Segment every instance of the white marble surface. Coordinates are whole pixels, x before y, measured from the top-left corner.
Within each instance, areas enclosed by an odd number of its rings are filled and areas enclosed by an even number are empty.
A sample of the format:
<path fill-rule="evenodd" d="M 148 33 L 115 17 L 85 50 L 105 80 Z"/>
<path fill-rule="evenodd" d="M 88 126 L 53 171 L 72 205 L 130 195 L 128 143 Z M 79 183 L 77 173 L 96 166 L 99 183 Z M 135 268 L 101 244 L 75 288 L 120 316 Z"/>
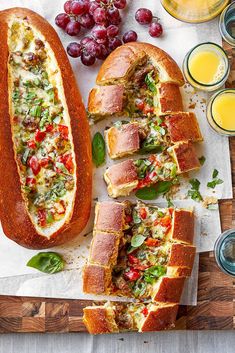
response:
<path fill-rule="evenodd" d="M 235 333 L 231 331 L 214 331 L 188 332 L 183 331 L 179 332 L 169 332 L 150 334 L 146 334 L 135 336 L 135 340 L 130 340 L 131 334 L 106 336 L 105 338 L 100 336 L 91 340 L 87 334 L 25 334 L 8 334 L 0 336 L 0 353 L 101 353 L 105 352 L 112 353 L 148 353 L 152 352 L 157 353 L 235 353 Z"/>

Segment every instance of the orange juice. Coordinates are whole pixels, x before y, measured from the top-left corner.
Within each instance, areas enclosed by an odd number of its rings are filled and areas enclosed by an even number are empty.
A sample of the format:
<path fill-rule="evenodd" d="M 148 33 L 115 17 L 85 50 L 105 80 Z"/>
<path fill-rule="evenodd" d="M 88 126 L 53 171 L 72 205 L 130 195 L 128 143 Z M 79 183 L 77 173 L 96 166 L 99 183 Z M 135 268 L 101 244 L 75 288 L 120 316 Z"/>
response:
<path fill-rule="evenodd" d="M 231 131 L 235 131 L 235 92 L 227 92 L 225 91 L 224 93 L 217 96 L 214 100 L 212 106 L 212 115 L 215 122 L 218 125 L 223 129 Z"/>
<path fill-rule="evenodd" d="M 202 51 L 199 51 L 192 55 L 191 55 L 188 63 L 189 71 L 194 80 L 200 83 L 210 85 L 215 83 L 219 81 L 223 77 L 225 70 L 225 63 L 217 53 L 211 50 L 206 50 Z"/>

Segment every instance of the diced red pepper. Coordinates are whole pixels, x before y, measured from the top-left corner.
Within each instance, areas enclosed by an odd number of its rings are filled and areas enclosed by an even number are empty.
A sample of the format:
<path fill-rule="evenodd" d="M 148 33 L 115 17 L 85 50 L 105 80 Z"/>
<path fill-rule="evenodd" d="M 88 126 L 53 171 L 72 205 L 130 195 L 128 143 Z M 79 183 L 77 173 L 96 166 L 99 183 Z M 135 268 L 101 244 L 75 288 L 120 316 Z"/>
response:
<path fill-rule="evenodd" d="M 143 110 L 144 115 L 145 114 L 152 113 L 154 112 L 154 107 L 152 107 L 148 104 L 146 104 Z"/>
<path fill-rule="evenodd" d="M 145 242 L 146 245 L 150 247 L 154 247 L 159 246 L 160 242 L 158 239 L 151 238 L 147 238 Z"/>
<path fill-rule="evenodd" d="M 159 125 L 162 125 L 160 126 L 166 128 L 167 126 L 165 122 L 163 122 Z"/>
<path fill-rule="evenodd" d="M 36 149 L 36 145 L 35 141 L 31 140 L 33 141 L 28 141 L 27 144 L 29 148 Z"/>
<path fill-rule="evenodd" d="M 144 111 L 143 110 L 145 106 L 144 101 L 140 100 L 137 100 L 136 102 L 136 106 L 140 111 Z"/>
<path fill-rule="evenodd" d="M 73 172 L 74 166 L 72 158 L 72 155 L 70 154 L 64 154 L 66 155 L 62 155 L 58 157 L 58 162 L 63 163 L 67 170 L 71 173 Z"/>
<path fill-rule="evenodd" d="M 131 267 L 129 271 L 124 273 L 124 278 L 129 281 L 135 281 L 140 278 L 141 275 L 139 270 L 132 268 Z"/>
<path fill-rule="evenodd" d="M 52 124 L 48 124 L 46 127 L 46 132 L 52 132 L 53 128 L 53 125 Z"/>
<path fill-rule="evenodd" d="M 50 159 L 48 158 L 42 158 L 39 162 L 41 167 L 45 167 L 44 168 L 48 166 Z"/>
<path fill-rule="evenodd" d="M 171 217 L 168 215 L 165 216 L 159 220 L 160 225 L 164 227 L 169 227 L 171 224 Z"/>
<path fill-rule="evenodd" d="M 59 123 L 58 128 L 58 129 L 62 137 L 66 140 L 68 140 L 68 127 L 64 125 L 60 125 Z"/>
<path fill-rule="evenodd" d="M 130 223 L 134 220 L 133 219 L 131 215 L 126 215 L 125 220 L 126 223 Z"/>
<path fill-rule="evenodd" d="M 41 166 L 39 164 L 38 160 L 36 156 L 32 156 L 29 160 L 29 165 L 32 170 L 33 174 L 36 175 L 40 172 Z"/>
<path fill-rule="evenodd" d="M 26 177 L 26 185 L 31 186 L 31 187 L 35 185 L 36 183 L 36 179 L 32 177 Z"/>
<path fill-rule="evenodd" d="M 46 136 L 46 132 L 42 131 L 41 131 L 37 129 L 35 133 L 35 140 L 38 142 L 40 142 L 44 140 Z"/>
<path fill-rule="evenodd" d="M 139 213 L 139 214 L 142 219 L 146 219 L 147 217 L 147 212 L 145 208 L 140 208 Z"/>
<path fill-rule="evenodd" d="M 141 312 L 145 317 L 148 315 L 148 310 L 146 306 Z"/>
<path fill-rule="evenodd" d="M 135 264 L 139 263 L 139 259 L 134 256 L 135 255 L 129 254 L 128 257 L 128 262 L 133 265 L 134 264 Z"/>
<path fill-rule="evenodd" d="M 42 227 L 46 226 L 46 213 L 45 209 L 41 209 L 40 211 L 39 209 L 37 213 L 40 226 Z"/>

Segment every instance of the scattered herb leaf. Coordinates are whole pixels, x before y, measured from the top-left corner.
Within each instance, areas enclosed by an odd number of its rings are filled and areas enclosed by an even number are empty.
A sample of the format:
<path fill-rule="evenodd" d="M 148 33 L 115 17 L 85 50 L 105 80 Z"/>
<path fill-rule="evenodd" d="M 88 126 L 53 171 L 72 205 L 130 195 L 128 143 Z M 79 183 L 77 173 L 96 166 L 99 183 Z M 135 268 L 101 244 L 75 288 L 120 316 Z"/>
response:
<path fill-rule="evenodd" d="M 34 256 L 28 261 L 27 266 L 30 267 L 34 268 L 42 272 L 51 274 L 62 271 L 64 267 L 64 261 L 62 257 L 58 253 L 52 252 L 41 252 Z"/>
<path fill-rule="evenodd" d="M 214 189 L 216 186 L 217 185 L 224 183 L 222 182 L 224 181 L 218 178 L 217 178 L 213 180 L 212 181 L 207 183 L 207 187 L 210 188 Z"/>
<path fill-rule="evenodd" d="M 215 179 L 218 175 L 219 173 L 217 169 L 214 169 L 212 174 L 212 178 Z"/>
<path fill-rule="evenodd" d="M 154 284 L 152 283 L 158 278 L 166 274 L 166 267 L 160 265 L 156 265 L 156 266 L 149 267 L 144 273 L 144 280 L 148 283 Z"/>
<path fill-rule="evenodd" d="M 103 136 L 102 137 L 101 133 L 97 132 L 94 136 L 92 142 L 92 156 L 94 164 L 98 167 L 104 163 L 105 159 L 105 144 Z"/>
<path fill-rule="evenodd" d="M 199 161 L 201 165 L 202 166 L 203 166 L 206 160 L 205 156 L 201 156 L 199 159 Z"/>
<path fill-rule="evenodd" d="M 156 85 L 156 83 L 153 77 L 152 76 L 154 72 L 153 70 L 151 71 L 147 74 L 145 78 L 145 82 L 150 90 L 151 91 L 155 93 L 157 92 Z"/>
<path fill-rule="evenodd" d="M 191 190 L 188 190 L 188 192 L 187 196 L 191 198 L 193 200 L 197 202 L 199 202 L 203 200 L 202 196 L 199 190 L 200 186 L 200 181 L 197 179 L 190 179 L 189 182 L 191 186 Z"/>

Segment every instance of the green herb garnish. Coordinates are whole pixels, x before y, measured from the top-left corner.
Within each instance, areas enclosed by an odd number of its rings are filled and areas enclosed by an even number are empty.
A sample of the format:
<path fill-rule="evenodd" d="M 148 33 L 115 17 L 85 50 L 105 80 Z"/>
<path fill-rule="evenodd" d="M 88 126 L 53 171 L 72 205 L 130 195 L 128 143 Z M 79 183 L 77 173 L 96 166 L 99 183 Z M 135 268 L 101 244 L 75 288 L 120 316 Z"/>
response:
<path fill-rule="evenodd" d="M 166 274 L 166 267 L 164 266 L 158 265 L 150 267 L 146 271 L 145 269 L 144 276 L 144 280 L 148 283 L 153 284 L 156 279 Z"/>
<path fill-rule="evenodd" d="M 217 177 L 219 173 L 217 169 L 214 169 L 212 174 L 212 178 L 213 180 L 207 183 L 207 187 L 210 188 L 214 189 L 216 186 L 217 185 L 222 184 L 224 181 L 221 179 L 217 178 Z"/>
<path fill-rule="evenodd" d="M 64 267 L 64 261 L 62 257 L 58 253 L 52 252 L 41 252 L 34 256 L 28 261 L 27 266 L 30 267 L 34 268 L 42 272 L 51 274 L 62 271 Z"/>
<path fill-rule="evenodd" d="M 154 185 L 153 185 L 149 187 L 145 187 L 141 189 L 138 190 L 135 195 L 140 199 L 147 200 L 151 200 L 155 199 L 161 195 L 162 194 L 164 194 L 168 192 L 173 184 L 173 182 L 171 181 L 161 181 Z"/>
<path fill-rule="evenodd" d="M 191 190 L 189 190 L 187 196 L 194 200 L 194 201 L 199 202 L 203 200 L 202 196 L 199 190 L 200 186 L 200 181 L 197 179 L 190 179 L 189 182 L 191 185 Z"/>
<path fill-rule="evenodd" d="M 199 159 L 199 161 L 201 165 L 202 166 L 203 166 L 206 160 L 207 159 L 203 156 L 202 155 Z"/>
<path fill-rule="evenodd" d="M 135 248 L 139 247 L 140 246 L 144 243 L 145 239 L 145 237 L 143 235 L 137 234 L 133 236 L 131 240 L 131 246 Z"/>
<path fill-rule="evenodd" d="M 155 93 L 157 92 L 156 83 L 153 77 L 152 76 L 154 73 L 153 69 L 152 71 L 151 71 L 147 74 L 145 78 L 145 82 L 150 90 L 151 92 Z"/>
<path fill-rule="evenodd" d="M 93 161 L 96 166 L 97 167 L 103 164 L 105 160 L 105 144 L 103 136 L 102 137 L 101 133 L 97 132 L 94 136 L 92 142 L 92 153 Z"/>

